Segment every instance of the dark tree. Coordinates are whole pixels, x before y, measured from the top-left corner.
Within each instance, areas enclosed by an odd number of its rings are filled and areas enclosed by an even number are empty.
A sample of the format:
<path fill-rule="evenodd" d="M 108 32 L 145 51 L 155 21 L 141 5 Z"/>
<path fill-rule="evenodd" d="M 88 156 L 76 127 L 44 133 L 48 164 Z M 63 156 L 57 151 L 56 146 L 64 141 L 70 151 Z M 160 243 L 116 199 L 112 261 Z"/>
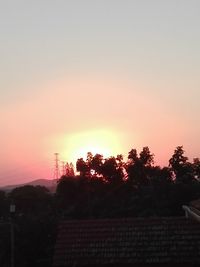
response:
<path fill-rule="evenodd" d="M 123 182 L 123 179 L 124 177 L 122 165 L 121 164 L 122 160 L 119 156 L 117 159 L 114 157 L 110 157 L 105 159 L 101 169 L 102 174 L 105 180 L 110 183 L 114 184 L 118 184 Z"/>
<path fill-rule="evenodd" d="M 0 218 L 4 217 L 8 212 L 7 213 L 8 207 L 8 203 L 7 199 L 6 194 L 4 191 L 0 190 Z"/>
<path fill-rule="evenodd" d="M 173 155 L 172 156 L 169 161 L 169 165 L 174 173 L 175 175 L 176 182 L 181 182 L 186 183 L 190 182 L 194 179 L 193 168 L 192 164 L 189 161 L 188 163 L 188 158 L 185 156 L 184 155 L 185 151 L 183 150 L 183 146 L 178 146 L 175 150 Z"/>
<path fill-rule="evenodd" d="M 147 185 L 149 181 L 149 172 L 151 169 L 154 162 L 153 159 L 154 159 L 154 155 L 150 153 L 150 151 L 148 147 L 144 147 L 139 156 L 138 157 L 137 151 L 136 149 L 132 149 L 129 153 L 128 157 L 128 161 L 126 166 L 126 170 L 128 175 L 128 183 L 129 181 L 132 185 L 137 186 Z"/>
<path fill-rule="evenodd" d="M 195 180 L 196 178 L 199 182 L 200 180 L 200 159 L 198 158 L 194 158 L 193 161 L 193 168 Z"/>
<path fill-rule="evenodd" d="M 103 155 L 99 154 L 96 154 L 91 160 L 91 169 L 94 170 L 95 174 L 96 175 L 100 175 L 101 177 L 102 173 L 103 159 Z"/>
<path fill-rule="evenodd" d="M 51 203 L 51 196 L 49 191 L 46 187 L 40 186 L 36 186 L 27 185 L 13 189 L 9 195 L 9 198 L 15 203 L 16 207 L 18 213 L 38 213 L 42 212 L 47 211 L 48 207 L 49 207 L 49 203 Z"/>
<path fill-rule="evenodd" d="M 147 167 L 148 166 L 152 166 L 154 162 L 154 155 L 152 154 L 151 153 L 148 147 L 146 146 L 147 147 L 143 147 L 143 149 L 140 153 L 140 162 L 141 162 L 143 166 Z"/>
<path fill-rule="evenodd" d="M 90 168 L 88 166 L 87 162 L 85 162 L 83 158 L 81 158 L 77 160 L 76 165 L 76 169 L 79 173 L 80 171 L 80 176 L 86 176 L 90 175 Z"/>
<path fill-rule="evenodd" d="M 78 179 L 75 177 L 65 176 L 63 176 L 59 179 L 56 191 L 57 201 L 58 199 L 58 205 L 59 209 L 65 209 L 66 211 L 71 209 L 74 208 L 74 204 L 79 198 L 81 193 L 79 190 Z"/>
<path fill-rule="evenodd" d="M 67 176 L 71 176 L 71 177 L 75 176 L 75 174 L 74 167 L 72 163 L 66 163 L 65 168 L 65 175 Z"/>

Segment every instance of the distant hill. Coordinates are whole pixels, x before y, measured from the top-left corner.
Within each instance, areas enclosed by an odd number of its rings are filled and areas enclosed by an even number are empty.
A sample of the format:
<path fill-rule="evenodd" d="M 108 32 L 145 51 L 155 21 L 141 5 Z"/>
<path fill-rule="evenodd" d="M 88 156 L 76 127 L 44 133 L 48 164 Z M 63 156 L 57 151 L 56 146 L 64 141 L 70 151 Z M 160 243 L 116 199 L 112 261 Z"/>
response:
<path fill-rule="evenodd" d="M 46 187 L 51 192 L 55 192 L 56 188 L 56 180 L 44 179 L 39 179 L 26 183 L 14 185 L 11 185 L 0 187 L 0 191 L 1 190 L 8 192 L 11 191 L 15 188 L 20 187 L 27 185 L 37 186 L 37 185 Z"/>

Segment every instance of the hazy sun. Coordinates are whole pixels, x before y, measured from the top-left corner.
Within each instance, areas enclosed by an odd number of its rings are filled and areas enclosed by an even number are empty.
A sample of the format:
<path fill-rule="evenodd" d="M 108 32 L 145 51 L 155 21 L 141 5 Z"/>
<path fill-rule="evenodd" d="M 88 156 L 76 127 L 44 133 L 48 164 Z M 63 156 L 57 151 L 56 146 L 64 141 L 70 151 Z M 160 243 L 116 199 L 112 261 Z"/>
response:
<path fill-rule="evenodd" d="M 63 151 L 61 152 L 65 160 L 74 162 L 75 163 L 78 158 L 83 158 L 85 159 L 87 155 L 87 152 L 91 152 L 94 155 L 98 153 L 103 155 L 104 157 L 115 156 L 120 153 L 121 150 L 119 137 L 117 137 L 116 133 L 115 133 L 110 130 L 89 130 L 91 131 L 76 133 L 66 137 L 64 141 Z"/>

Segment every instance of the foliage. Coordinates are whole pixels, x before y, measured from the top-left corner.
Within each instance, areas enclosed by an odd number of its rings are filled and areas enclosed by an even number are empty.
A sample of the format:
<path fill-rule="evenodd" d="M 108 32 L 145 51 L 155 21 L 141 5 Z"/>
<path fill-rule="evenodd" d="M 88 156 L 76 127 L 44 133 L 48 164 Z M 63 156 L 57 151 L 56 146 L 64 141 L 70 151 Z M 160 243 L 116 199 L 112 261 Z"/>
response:
<path fill-rule="evenodd" d="M 13 189 L 9 195 L 9 198 L 15 203 L 17 211 L 18 212 L 22 214 L 27 213 L 35 213 L 37 214 L 46 210 L 48 207 L 50 200 L 50 195 L 49 191 L 46 187 L 42 186 L 35 186 L 28 185 L 24 186 Z"/>
<path fill-rule="evenodd" d="M 153 160 L 154 156 L 150 152 L 149 148 L 145 146 L 138 157 L 137 151 L 136 149 L 132 149 L 129 153 L 128 158 L 129 160 L 127 164 L 126 165 L 126 170 L 128 174 L 128 180 L 132 185 L 136 186 L 140 186 L 147 185 L 149 182 L 149 176 L 150 172 L 153 167 L 152 166 L 154 161 Z"/>
<path fill-rule="evenodd" d="M 178 146 L 175 150 L 173 155 L 172 156 L 169 161 L 169 165 L 174 173 L 175 175 L 176 182 L 183 182 L 188 183 L 195 179 L 194 172 L 194 164 L 188 162 L 188 158 L 185 156 L 184 155 L 184 151 L 182 146 Z"/>
<path fill-rule="evenodd" d="M 99 218 L 165 216 L 178 216 L 183 215 L 182 205 L 187 204 L 192 200 L 200 198 L 200 160 L 197 158 L 190 162 L 186 156 L 182 146 L 178 146 L 169 161 L 169 166 L 162 167 L 154 165 L 154 156 L 148 147 L 144 147 L 140 153 L 135 148 L 129 152 L 127 161 L 124 160 L 122 154 L 115 157 L 104 158 L 101 154 L 92 155 L 92 153 L 88 153 L 85 161 L 83 158 L 78 159 L 76 166 L 80 175 L 74 175 L 72 164 L 66 166 L 66 174 L 59 179 L 55 194 L 51 194 L 45 187 L 37 186 L 25 186 L 16 188 L 7 194 L 0 190 L 0 217 L 6 227 L 0 229 L 3 243 L 0 242 L 1 253 L 0 254 L 0 266 L 9 266 L 10 258 L 9 239 L 9 235 L 4 235 L 3 231 L 9 232 L 9 205 L 11 202 L 16 204 L 16 213 L 14 218 L 15 232 L 16 266 L 24 267 L 27 266 L 35 266 L 50 267 L 52 263 L 52 257 L 56 234 L 56 225 L 62 218 L 71 219 Z"/>

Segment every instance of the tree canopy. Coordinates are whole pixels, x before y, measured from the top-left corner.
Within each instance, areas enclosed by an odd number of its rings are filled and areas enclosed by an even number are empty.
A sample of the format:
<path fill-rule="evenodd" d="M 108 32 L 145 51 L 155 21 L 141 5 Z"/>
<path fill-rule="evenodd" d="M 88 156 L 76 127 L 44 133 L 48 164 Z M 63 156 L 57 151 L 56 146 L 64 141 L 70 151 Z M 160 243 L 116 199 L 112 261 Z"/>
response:
<path fill-rule="evenodd" d="M 32 186 L 28 185 L 17 188 L 8 193 L 0 191 L 0 220 L 4 221 L 4 226 L 0 227 L 0 232 L 4 246 L 0 244 L 2 252 L 0 256 L 0 266 L 9 266 L 10 255 L 9 240 L 8 238 L 10 217 L 9 210 L 10 203 L 16 204 L 16 211 L 14 218 L 16 237 L 16 266 L 35 266 L 50 267 L 51 263 L 56 233 L 56 226 L 57 222 L 64 218 L 67 219 L 100 218 L 166 216 L 181 216 L 185 214 L 181 206 L 187 204 L 191 201 L 200 198 L 200 162 L 199 158 L 195 158 L 192 162 L 189 161 L 182 146 L 178 146 L 174 151 L 169 161 L 169 165 L 163 167 L 155 165 L 154 160 L 154 155 L 146 145 L 139 153 L 135 147 L 129 151 L 127 160 L 121 155 L 113 156 L 105 158 L 100 154 L 93 155 L 92 153 L 88 152 L 86 159 L 81 158 L 77 160 L 76 167 L 78 175 L 71 164 L 66 164 L 66 172 L 58 181 L 55 194 L 51 193 L 47 188 L 40 186 Z"/>

